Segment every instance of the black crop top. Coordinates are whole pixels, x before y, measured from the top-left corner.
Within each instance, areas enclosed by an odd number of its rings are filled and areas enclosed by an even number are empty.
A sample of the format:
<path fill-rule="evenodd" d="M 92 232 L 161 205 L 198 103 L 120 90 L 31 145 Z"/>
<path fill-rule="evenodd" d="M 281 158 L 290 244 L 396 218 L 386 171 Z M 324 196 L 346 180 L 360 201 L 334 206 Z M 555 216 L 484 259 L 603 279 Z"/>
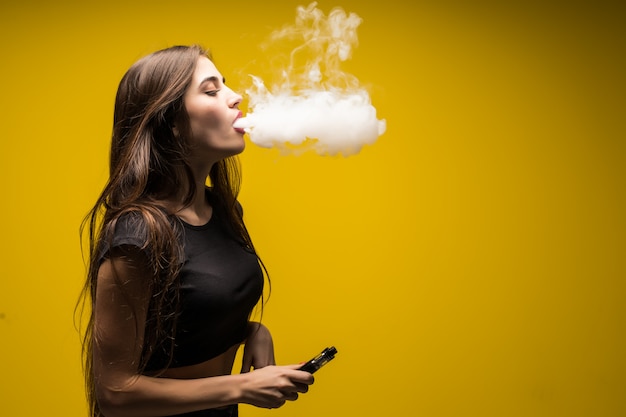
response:
<path fill-rule="evenodd" d="M 253 251 L 244 247 L 225 232 L 216 218 L 218 212 L 214 210 L 212 217 L 208 223 L 202 226 L 193 226 L 182 221 L 184 232 L 184 249 L 185 259 L 180 273 L 181 305 L 174 342 L 174 351 L 170 368 L 197 364 L 217 356 L 245 339 L 250 313 L 260 298 L 263 288 L 263 274 L 256 256 Z M 135 230 L 138 215 L 124 215 L 118 221 L 111 246 L 130 245 L 141 247 L 145 243 Z M 146 370 L 151 371 L 162 369 L 167 366 L 169 359 L 167 353 L 157 349 L 149 359 Z"/>

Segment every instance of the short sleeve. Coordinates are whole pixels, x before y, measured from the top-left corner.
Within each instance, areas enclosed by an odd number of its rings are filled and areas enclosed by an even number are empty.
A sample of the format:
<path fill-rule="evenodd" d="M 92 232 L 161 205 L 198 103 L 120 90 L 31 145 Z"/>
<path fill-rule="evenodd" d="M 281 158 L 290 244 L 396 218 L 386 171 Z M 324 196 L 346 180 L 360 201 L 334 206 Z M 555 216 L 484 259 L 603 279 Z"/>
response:
<path fill-rule="evenodd" d="M 112 249 L 124 246 L 134 246 L 141 250 L 147 250 L 148 243 L 147 232 L 145 221 L 141 215 L 137 213 L 126 213 L 118 218 L 103 235 L 99 247 L 97 255 L 99 263 L 106 259 Z"/>

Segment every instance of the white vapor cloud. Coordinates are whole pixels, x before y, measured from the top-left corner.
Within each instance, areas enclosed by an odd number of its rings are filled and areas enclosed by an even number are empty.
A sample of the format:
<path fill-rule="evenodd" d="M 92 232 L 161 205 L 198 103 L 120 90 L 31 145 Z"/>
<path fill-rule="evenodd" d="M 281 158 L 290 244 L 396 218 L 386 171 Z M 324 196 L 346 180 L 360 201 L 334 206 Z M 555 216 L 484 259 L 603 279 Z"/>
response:
<path fill-rule="evenodd" d="M 340 64 L 350 58 L 358 40 L 356 29 L 363 20 L 354 13 L 347 14 L 340 8 L 335 8 L 326 16 L 316 7 L 318 3 L 311 3 L 308 7 L 298 6 L 295 24 L 274 32 L 270 37 L 271 43 L 295 41 L 300 43 L 291 53 L 288 67 L 281 72 L 281 80 L 269 89 L 260 77 L 251 74 L 252 86 L 245 92 L 249 99 L 248 114 L 236 122 L 235 127 L 244 128 L 254 144 L 267 148 L 275 147 L 287 152 L 297 153 L 312 149 L 320 155 L 342 155 L 347 156 L 357 154 L 363 146 L 372 144 L 386 131 L 386 121 L 377 119 L 376 110 L 372 105 L 368 92 L 360 86 L 357 77 L 341 71 Z M 298 65 L 303 59 L 305 64 Z"/>

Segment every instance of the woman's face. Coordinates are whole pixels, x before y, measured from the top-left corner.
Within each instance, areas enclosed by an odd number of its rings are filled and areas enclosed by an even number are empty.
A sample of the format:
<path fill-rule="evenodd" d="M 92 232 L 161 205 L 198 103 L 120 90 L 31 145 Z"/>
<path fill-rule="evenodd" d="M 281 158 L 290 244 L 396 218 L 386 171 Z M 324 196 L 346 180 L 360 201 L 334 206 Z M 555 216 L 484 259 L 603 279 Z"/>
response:
<path fill-rule="evenodd" d="M 241 115 L 238 105 L 241 101 L 241 96 L 233 91 L 224 84 L 224 79 L 211 60 L 205 57 L 199 57 L 190 87 L 185 94 L 184 101 L 190 124 L 194 154 L 202 161 L 214 162 L 229 156 L 235 155 L 243 151 L 245 146 L 243 130 L 234 128 L 233 124 Z"/>

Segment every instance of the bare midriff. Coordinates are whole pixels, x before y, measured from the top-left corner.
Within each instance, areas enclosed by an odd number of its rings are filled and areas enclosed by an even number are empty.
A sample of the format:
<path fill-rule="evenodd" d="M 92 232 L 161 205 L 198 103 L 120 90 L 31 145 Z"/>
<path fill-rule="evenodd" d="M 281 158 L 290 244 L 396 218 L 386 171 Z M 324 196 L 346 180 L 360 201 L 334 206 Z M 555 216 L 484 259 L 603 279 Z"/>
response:
<path fill-rule="evenodd" d="M 191 379 L 227 375 L 231 373 L 239 345 L 235 345 L 225 352 L 218 356 L 198 364 L 174 368 L 170 368 L 165 371 L 154 373 L 163 378 L 186 379 Z"/>

